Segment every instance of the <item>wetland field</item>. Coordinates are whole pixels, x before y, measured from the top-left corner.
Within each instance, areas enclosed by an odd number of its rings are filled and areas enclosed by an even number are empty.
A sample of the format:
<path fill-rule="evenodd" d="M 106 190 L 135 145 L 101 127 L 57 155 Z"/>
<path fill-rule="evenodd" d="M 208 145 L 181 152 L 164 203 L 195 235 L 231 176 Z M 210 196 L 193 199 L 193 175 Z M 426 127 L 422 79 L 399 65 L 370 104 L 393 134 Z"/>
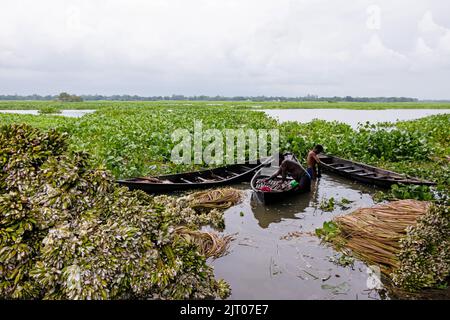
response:
<path fill-rule="evenodd" d="M 334 217 L 393 198 L 427 200 L 448 199 L 450 186 L 450 103 L 384 103 L 198 102 L 186 101 L 130 102 L 107 101 L 70 103 L 35 101 L 0 101 L 0 162 L 3 167 L 0 183 L 0 298 L 98 299 L 172 298 L 285 299 L 394 299 L 411 297 L 399 295 L 383 285 L 376 289 L 368 288 L 368 265 L 357 259 L 347 262 L 342 254 L 316 237 L 313 231 Z M 120 188 L 114 183 L 115 179 L 166 174 L 205 169 L 201 164 L 183 165 L 171 163 L 172 131 L 182 128 L 193 131 L 194 121 L 202 120 L 204 129 L 278 129 L 280 134 L 280 150 L 293 152 L 302 160 L 315 144 L 323 144 L 326 153 L 436 182 L 433 188 L 398 187 L 388 190 L 363 185 L 326 173 L 313 186 L 313 191 L 274 206 L 262 206 L 253 196 L 248 182 L 232 186 L 242 191 L 242 202 L 222 212 L 213 211 L 214 219 L 224 220 L 218 224 L 210 217 L 198 218 L 176 200 L 185 194 L 173 194 L 157 197 Z M 200 253 L 197 247 L 173 231 L 179 225 L 188 225 L 194 229 L 233 236 L 227 254 L 215 259 Z M 431 298 L 438 296 L 450 297 L 446 285 L 440 283 L 440 291 L 430 293 Z M 343 205 L 324 206 L 330 199 Z"/>

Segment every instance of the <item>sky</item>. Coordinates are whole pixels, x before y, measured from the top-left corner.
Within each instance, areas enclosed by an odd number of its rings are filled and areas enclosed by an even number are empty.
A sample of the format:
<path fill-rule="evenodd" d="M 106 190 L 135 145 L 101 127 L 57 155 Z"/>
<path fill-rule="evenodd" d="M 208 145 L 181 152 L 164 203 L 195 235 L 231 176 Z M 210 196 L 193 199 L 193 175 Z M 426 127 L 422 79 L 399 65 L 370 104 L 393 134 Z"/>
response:
<path fill-rule="evenodd" d="M 423 99 L 450 99 L 450 1 L 444 0 L 222 0 L 0 0 L 0 94 L 56 94 L 62 91 L 78 94 L 134 94 L 146 96 L 179 94 L 194 95 L 254 96 L 258 95 L 299 96 L 314 94 L 321 96 L 405 96 Z"/>

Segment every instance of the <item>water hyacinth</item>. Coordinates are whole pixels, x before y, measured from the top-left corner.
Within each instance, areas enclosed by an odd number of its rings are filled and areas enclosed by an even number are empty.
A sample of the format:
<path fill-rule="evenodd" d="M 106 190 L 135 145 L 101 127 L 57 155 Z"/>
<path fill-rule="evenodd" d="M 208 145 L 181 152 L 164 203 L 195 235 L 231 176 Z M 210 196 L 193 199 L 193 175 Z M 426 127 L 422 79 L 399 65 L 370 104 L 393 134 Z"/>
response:
<path fill-rule="evenodd" d="M 154 198 L 140 191 L 131 192 L 116 185 L 113 178 L 106 170 L 90 168 L 88 154 L 67 152 L 67 137 L 55 131 L 44 132 L 25 125 L 9 125 L 0 128 L 0 239 L 0 298 L 53 299 L 103 299 L 150 298 L 171 299 L 225 297 L 230 289 L 221 281 L 216 281 L 211 268 L 206 263 L 206 257 L 199 253 L 198 246 L 175 234 L 174 230 L 180 223 L 193 228 L 212 220 L 205 216 L 200 218 L 192 209 L 183 207 L 170 197 Z M 213 219 L 219 220 L 220 213 L 213 211 Z"/>
<path fill-rule="evenodd" d="M 416 290 L 425 287 L 433 287 L 446 281 L 450 275 L 450 206 L 442 204 L 432 206 L 426 214 L 418 220 L 417 224 L 408 228 L 406 237 L 400 240 L 400 251 L 398 257 L 400 261 L 400 267 L 394 272 L 393 277 L 394 282 L 398 285 L 412 290 Z"/>

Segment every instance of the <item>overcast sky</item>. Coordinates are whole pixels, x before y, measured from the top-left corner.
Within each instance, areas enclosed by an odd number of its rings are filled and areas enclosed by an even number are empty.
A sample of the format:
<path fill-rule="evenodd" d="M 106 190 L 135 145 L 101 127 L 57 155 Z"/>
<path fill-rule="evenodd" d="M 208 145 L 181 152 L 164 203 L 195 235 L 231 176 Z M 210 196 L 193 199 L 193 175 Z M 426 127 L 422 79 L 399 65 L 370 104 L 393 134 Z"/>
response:
<path fill-rule="evenodd" d="M 0 94 L 54 94 L 64 91 L 80 94 L 114 94 L 169 95 L 175 93 L 189 95 L 273 95 L 296 96 L 315 94 L 322 96 L 408 96 L 420 98 L 450 99 L 450 1 L 444 0 L 206 0 L 0 0 Z"/>

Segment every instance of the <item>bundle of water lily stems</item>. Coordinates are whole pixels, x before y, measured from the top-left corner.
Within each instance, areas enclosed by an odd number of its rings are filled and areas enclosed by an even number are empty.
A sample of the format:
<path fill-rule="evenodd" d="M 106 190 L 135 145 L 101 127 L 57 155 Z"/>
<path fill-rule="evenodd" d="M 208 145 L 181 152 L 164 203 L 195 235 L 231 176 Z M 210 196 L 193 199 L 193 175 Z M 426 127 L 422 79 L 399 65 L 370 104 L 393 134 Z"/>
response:
<path fill-rule="evenodd" d="M 221 209 L 226 209 L 237 204 L 241 200 L 242 196 L 242 191 L 232 188 L 222 188 L 224 189 L 219 189 L 202 191 L 191 194 L 186 198 L 190 202 L 190 206 L 194 209 L 210 209 L 214 208 Z"/>
<path fill-rule="evenodd" d="M 353 251 L 354 254 L 359 256 L 364 260 L 370 263 L 379 265 L 381 269 L 384 273 L 389 274 L 400 266 L 397 257 L 400 247 L 399 241 L 405 236 L 407 228 L 415 224 L 420 216 L 426 213 L 430 203 L 421 201 L 409 200 L 403 200 L 381 205 L 378 205 L 371 208 L 361 208 L 348 215 L 338 217 L 334 220 L 338 226 L 341 232 L 341 236 L 345 239 L 345 246 Z"/>
<path fill-rule="evenodd" d="M 194 243 L 199 247 L 199 251 L 207 257 L 219 258 L 227 253 L 230 242 L 234 239 L 232 235 L 220 236 L 218 233 L 194 230 L 182 226 L 175 228 L 175 233 L 183 237 L 187 241 Z"/>
<path fill-rule="evenodd" d="M 381 272 L 388 276 L 396 285 L 407 288 L 416 289 L 435 286 L 446 282 L 450 273 L 450 211 L 448 205 L 439 205 L 428 202 L 412 200 L 402 200 L 367 208 L 359 209 L 348 215 L 338 217 L 333 220 L 338 229 L 335 236 L 330 240 L 341 248 L 350 249 L 353 255 L 360 258 L 370 265 L 376 265 L 380 267 Z"/>

